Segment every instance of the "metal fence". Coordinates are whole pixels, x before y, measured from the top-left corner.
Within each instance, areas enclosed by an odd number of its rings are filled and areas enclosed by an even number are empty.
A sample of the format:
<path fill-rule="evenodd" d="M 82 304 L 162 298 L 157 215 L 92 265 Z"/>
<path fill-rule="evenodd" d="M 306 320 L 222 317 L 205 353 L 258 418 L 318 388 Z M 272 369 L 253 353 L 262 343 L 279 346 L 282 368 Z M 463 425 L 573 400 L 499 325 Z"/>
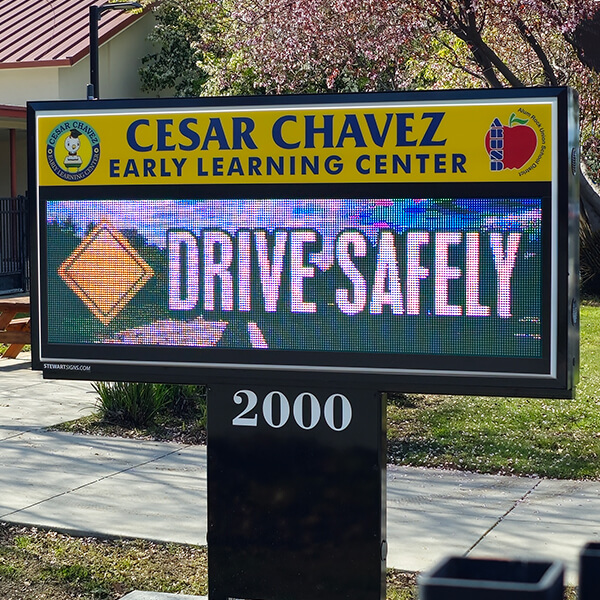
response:
<path fill-rule="evenodd" d="M 13 198 L 0 198 L 0 295 L 19 292 L 29 292 L 30 286 L 29 237 L 29 225 L 28 202 L 26 197 L 21 196 Z"/>

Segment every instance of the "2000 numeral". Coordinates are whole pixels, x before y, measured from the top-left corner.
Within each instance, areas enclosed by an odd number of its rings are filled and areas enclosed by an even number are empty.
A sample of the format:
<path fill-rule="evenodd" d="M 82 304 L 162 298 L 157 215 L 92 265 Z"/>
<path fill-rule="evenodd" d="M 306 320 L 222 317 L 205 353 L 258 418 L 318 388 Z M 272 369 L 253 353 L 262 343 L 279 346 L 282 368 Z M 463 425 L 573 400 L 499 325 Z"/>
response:
<path fill-rule="evenodd" d="M 350 425 L 352 418 L 352 406 L 347 397 L 342 394 L 336 393 L 329 396 L 322 407 L 317 397 L 309 392 L 300 393 L 291 404 L 283 392 L 272 391 L 265 396 L 262 402 L 262 415 L 265 421 L 270 427 L 278 429 L 286 425 L 292 415 L 295 422 L 299 427 L 305 430 L 310 430 L 317 426 L 322 417 L 332 431 L 343 431 Z M 259 412 L 257 407 L 259 402 L 257 395 L 251 390 L 240 390 L 232 396 L 235 403 L 243 406 L 241 412 L 233 418 L 232 425 L 258 427 Z"/>

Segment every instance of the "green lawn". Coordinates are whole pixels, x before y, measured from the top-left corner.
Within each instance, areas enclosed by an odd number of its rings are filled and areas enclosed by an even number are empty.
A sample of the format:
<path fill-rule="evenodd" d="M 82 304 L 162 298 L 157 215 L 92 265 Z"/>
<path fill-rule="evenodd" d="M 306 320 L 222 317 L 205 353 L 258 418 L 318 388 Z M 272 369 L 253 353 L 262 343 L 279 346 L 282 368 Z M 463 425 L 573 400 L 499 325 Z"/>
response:
<path fill-rule="evenodd" d="M 51 531 L 10 525 L 0 522 L 0 599 L 5 600 L 116 600 L 132 590 L 144 590 L 175 594 L 204 595 L 208 592 L 207 548 L 175 544 L 161 544 L 143 540 L 103 540 L 90 537 L 78 538 Z M 415 574 L 389 570 L 387 576 L 387 600 L 416 600 Z"/>
<path fill-rule="evenodd" d="M 600 472 L 600 306 L 585 304 L 581 312 L 581 366 L 580 379 L 575 400 L 530 399 L 419 395 L 391 397 L 388 407 L 388 427 L 389 461 L 397 464 L 461 469 L 479 472 L 545 476 L 553 478 L 598 478 Z"/>

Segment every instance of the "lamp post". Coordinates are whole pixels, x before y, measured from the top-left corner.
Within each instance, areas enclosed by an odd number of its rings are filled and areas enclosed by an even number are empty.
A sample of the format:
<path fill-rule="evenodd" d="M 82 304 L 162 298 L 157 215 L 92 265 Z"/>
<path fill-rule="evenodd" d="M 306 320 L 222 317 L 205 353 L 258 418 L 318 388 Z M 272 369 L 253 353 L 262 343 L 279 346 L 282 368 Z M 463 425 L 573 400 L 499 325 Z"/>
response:
<path fill-rule="evenodd" d="M 116 2 L 114 3 L 107 3 L 100 5 L 94 5 L 89 7 L 89 29 L 90 51 L 90 82 L 87 86 L 87 100 L 99 99 L 99 69 L 98 62 L 99 50 L 98 31 L 100 19 L 103 13 L 109 10 L 122 10 L 139 9 L 143 6 L 138 2 Z"/>

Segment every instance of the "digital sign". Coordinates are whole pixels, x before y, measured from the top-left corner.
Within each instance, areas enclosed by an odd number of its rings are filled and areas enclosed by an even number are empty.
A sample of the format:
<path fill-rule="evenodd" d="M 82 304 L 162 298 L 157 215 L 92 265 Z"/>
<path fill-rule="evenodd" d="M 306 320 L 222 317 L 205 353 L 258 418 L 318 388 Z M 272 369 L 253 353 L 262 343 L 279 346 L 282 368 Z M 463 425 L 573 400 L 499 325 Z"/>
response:
<path fill-rule="evenodd" d="M 578 207 L 576 99 L 570 89 L 552 89 L 358 95 L 129 101 L 43 102 L 30 104 L 30 188 L 36 192 L 36 269 L 38 276 L 34 361 L 46 376 L 189 382 L 231 381 L 342 381 L 388 391 L 424 391 L 567 397 L 573 394 L 578 359 L 577 252 Z"/>

